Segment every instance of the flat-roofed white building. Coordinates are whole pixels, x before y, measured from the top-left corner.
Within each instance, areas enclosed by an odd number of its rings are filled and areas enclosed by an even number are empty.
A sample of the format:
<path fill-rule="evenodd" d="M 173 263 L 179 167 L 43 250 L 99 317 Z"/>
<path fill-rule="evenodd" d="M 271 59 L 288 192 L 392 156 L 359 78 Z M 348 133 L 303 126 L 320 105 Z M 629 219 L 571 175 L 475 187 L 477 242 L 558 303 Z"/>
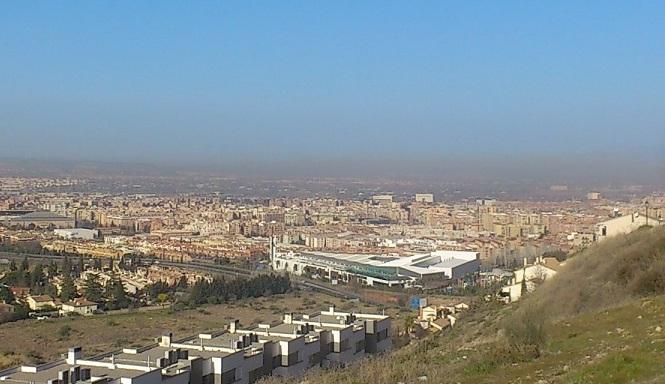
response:
<path fill-rule="evenodd" d="M 54 234 L 62 238 L 70 240 L 75 239 L 88 240 L 92 240 L 96 239 L 99 235 L 98 230 L 81 228 L 73 228 L 69 229 L 55 229 Z"/>
<path fill-rule="evenodd" d="M 141 348 L 128 348 L 87 359 L 83 359 L 81 347 L 70 348 L 67 358 L 39 366 L 23 366 L 0 371 L 0 381 L 10 384 L 74 384 L 78 383 L 137 384 L 237 384 L 252 383 L 265 376 L 297 377 L 313 368 L 348 364 L 364 356 L 389 350 L 392 345 L 390 339 L 390 317 L 382 315 L 344 313 L 331 309 L 311 315 L 301 315 L 285 314 L 282 324 L 263 324 L 251 329 L 241 329 L 237 321 L 231 322 L 227 329 L 217 332 L 200 334 L 175 341 L 171 333 L 162 334 L 157 343 Z"/>
<path fill-rule="evenodd" d="M 479 267 L 479 253 L 464 251 L 434 251 L 434 252 L 402 257 L 383 255 L 349 254 L 340 254 L 316 252 L 286 253 L 273 252 L 271 259 L 271 265 L 274 270 L 287 272 L 298 275 L 303 275 L 347 282 L 354 280 L 366 285 L 379 285 L 408 287 L 421 284 L 434 283 L 442 283 L 448 281 L 461 279 L 468 275 L 476 272 Z"/>
<path fill-rule="evenodd" d="M 430 193 L 416 193 L 414 199 L 415 202 L 424 203 L 433 203 L 434 201 L 434 195 Z"/>
<path fill-rule="evenodd" d="M 643 226 L 649 225 L 650 226 L 656 226 L 663 225 L 663 223 L 659 218 L 647 217 L 636 212 L 630 215 L 621 216 L 604 221 L 597 224 L 595 233 L 597 241 L 601 241 L 607 238 L 622 234 L 629 233 Z"/>

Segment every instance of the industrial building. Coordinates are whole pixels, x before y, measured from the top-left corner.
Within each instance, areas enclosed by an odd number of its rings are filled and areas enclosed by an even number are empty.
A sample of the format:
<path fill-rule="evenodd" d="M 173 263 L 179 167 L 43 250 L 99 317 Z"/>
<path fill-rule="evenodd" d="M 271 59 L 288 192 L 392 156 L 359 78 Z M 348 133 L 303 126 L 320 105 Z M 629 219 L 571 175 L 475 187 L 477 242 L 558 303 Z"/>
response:
<path fill-rule="evenodd" d="M 376 285 L 410 287 L 426 284 L 435 285 L 460 279 L 477 271 L 479 267 L 479 253 L 464 251 L 436 251 L 432 252 L 403 257 L 384 255 L 324 253 L 320 252 L 283 253 L 271 252 L 271 263 L 273 270 L 284 271 L 294 274 L 327 279 L 335 282 L 357 282 L 364 285 L 372 286 Z"/>
<path fill-rule="evenodd" d="M 95 229 L 77 228 L 72 228 L 70 229 L 55 229 L 54 234 L 60 237 L 68 240 L 72 240 L 76 239 L 81 240 L 93 240 L 99 238 L 99 231 Z"/>
<path fill-rule="evenodd" d="M 170 333 L 165 333 L 155 344 L 142 348 L 128 348 L 84 359 L 81 347 L 70 348 L 66 358 L 39 366 L 21 366 L 0 372 L 0 381 L 9 384 L 69 384 L 84 383 L 117 384 L 235 384 L 252 383 L 264 376 L 296 377 L 313 368 L 342 366 L 369 354 L 374 354 L 389 350 L 392 346 L 390 336 L 390 317 L 382 315 L 345 313 L 331 309 L 312 315 L 301 315 L 285 314 L 282 323 L 275 325 L 261 324 L 252 329 L 241 329 L 237 321 L 231 322 L 227 329 L 219 332 L 201 334 L 176 341 Z"/>
<path fill-rule="evenodd" d="M 17 227 L 26 229 L 53 228 L 75 228 L 75 221 L 73 218 L 65 217 L 49 211 L 9 211 L 0 211 L 0 225 L 3 225 L 7 227 Z"/>

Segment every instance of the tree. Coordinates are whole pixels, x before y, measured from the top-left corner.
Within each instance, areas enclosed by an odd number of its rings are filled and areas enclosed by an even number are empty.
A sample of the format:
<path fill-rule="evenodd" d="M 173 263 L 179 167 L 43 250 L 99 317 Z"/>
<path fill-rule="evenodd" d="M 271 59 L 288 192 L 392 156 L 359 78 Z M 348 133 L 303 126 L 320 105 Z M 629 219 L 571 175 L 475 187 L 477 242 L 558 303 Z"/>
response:
<path fill-rule="evenodd" d="M 120 309 L 129 307 L 130 302 L 129 298 L 128 298 L 121 280 L 115 277 L 108 282 L 106 295 L 109 299 L 109 309 Z"/>
<path fill-rule="evenodd" d="M 76 287 L 74 284 L 73 280 L 70 275 L 65 275 L 62 286 L 60 294 L 60 298 L 63 302 L 67 302 L 72 301 L 76 297 L 77 293 Z"/>
<path fill-rule="evenodd" d="M 15 302 L 15 298 L 12 292 L 9 288 L 4 286 L 0 286 L 0 301 L 1 301 L 7 304 L 11 304 Z"/>
<path fill-rule="evenodd" d="M 82 256 L 79 256 L 78 260 L 78 264 L 77 269 L 78 276 L 80 276 L 84 270 L 84 261 Z"/>
<path fill-rule="evenodd" d="M 178 281 L 177 284 L 176 288 L 179 290 L 185 291 L 188 287 L 188 284 L 187 277 L 183 274 Z"/>
<path fill-rule="evenodd" d="M 54 260 L 52 260 L 49 262 L 48 269 L 48 276 L 51 278 L 57 275 L 58 273 L 58 269 L 57 265 Z"/>
<path fill-rule="evenodd" d="M 103 295 L 103 288 L 99 281 L 99 276 L 94 273 L 90 273 L 86 276 L 85 287 L 85 299 L 94 302 L 101 302 Z"/>
<path fill-rule="evenodd" d="M 46 281 L 43 290 L 45 294 L 53 298 L 58 296 L 57 292 L 57 288 L 49 281 Z"/>
<path fill-rule="evenodd" d="M 10 272 L 15 272 L 17 270 L 17 266 L 15 261 L 12 259 L 10 262 L 9 268 Z"/>
<path fill-rule="evenodd" d="M 62 271 L 63 275 L 68 276 L 70 276 L 71 275 L 72 267 L 71 261 L 69 259 L 67 255 L 65 255 L 62 266 Z"/>
<path fill-rule="evenodd" d="M 521 295 L 524 295 L 528 293 L 526 278 L 526 271 L 524 268 L 523 273 L 523 275 L 521 283 Z"/>
<path fill-rule="evenodd" d="M 43 293 L 45 281 L 45 276 L 43 270 L 44 266 L 40 263 L 38 263 L 30 274 L 30 287 L 34 292 L 39 294 Z"/>
<path fill-rule="evenodd" d="M 204 282 L 202 280 L 198 280 L 197 282 L 193 284 L 190 294 L 189 299 L 190 305 L 194 305 L 201 304 L 205 301 L 205 298 L 203 292 L 203 286 Z"/>
<path fill-rule="evenodd" d="M 164 293 L 159 293 L 157 296 L 157 301 L 158 301 L 162 307 L 169 298 L 168 294 Z"/>
<path fill-rule="evenodd" d="M 565 261 L 568 257 L 568 255 L 565 251 L 559 250 L 556 250 L 552 251 L 548 251 L 544 252 L 542 256 L 545 257 L 553 257 L 557 259 L 557 261 L 561 262 Z"/>
<path fill-rule="evenodd" d="M 19 270 L 23 272 L 26 271 L 28 271 L 29 267 L 29 265 L 28 261 L 27 256 L 25 256 L 21 263 Z"/>

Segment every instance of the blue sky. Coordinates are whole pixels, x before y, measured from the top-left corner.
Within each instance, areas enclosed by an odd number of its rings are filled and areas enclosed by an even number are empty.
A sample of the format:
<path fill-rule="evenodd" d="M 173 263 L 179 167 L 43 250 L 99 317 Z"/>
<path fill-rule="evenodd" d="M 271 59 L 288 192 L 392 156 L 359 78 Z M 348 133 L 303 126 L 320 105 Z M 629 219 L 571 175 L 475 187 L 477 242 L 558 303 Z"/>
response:
<path fill-rule="evenodd" d="M 219 162 L 249 158 L 264 161 L 318 157 L 424 159 L 442 156 L 571 156 L 613 152 L 629 157 L 636 153 L 660 154 L 665 148 L 665 1 L 609 1 L 308 1 L 169 2 L 145 1 L 0 2 L 0 156 L 113 160 Z"/>

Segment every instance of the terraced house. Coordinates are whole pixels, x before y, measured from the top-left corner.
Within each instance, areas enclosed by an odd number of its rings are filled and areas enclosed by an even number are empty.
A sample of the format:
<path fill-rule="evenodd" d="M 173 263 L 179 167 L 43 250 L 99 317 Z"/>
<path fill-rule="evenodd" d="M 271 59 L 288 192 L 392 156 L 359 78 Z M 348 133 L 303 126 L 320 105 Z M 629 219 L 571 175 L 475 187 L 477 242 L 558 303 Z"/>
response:
<path fill-rule="evenodd" d="M 68 384 L 85 383 L 118 384 L 207 384 L 252 383 L 264 376 L 298 377 L 311 368 L 343 366 L 369 354 L 381 353 L 392 348 L 390 336 L 390 317 L 383 315 L 338 312 L 332 306 L 328 311 L 307 315 L 284 314 L 283 322 L 276 324 L 261 324 L 251 329 L 241 329 L 237 321 L 232 321 L 226 329 L 215 333 L 205 333 L 177 340 L 169 333 L 165 333 L 155 344 L 142 348 L 128 348 L 84 359 L 81 347 L 70 348 L 65 359 L 39 366 L 21 366 L 0 372 L 0 382 L 11 384 Z"/>

